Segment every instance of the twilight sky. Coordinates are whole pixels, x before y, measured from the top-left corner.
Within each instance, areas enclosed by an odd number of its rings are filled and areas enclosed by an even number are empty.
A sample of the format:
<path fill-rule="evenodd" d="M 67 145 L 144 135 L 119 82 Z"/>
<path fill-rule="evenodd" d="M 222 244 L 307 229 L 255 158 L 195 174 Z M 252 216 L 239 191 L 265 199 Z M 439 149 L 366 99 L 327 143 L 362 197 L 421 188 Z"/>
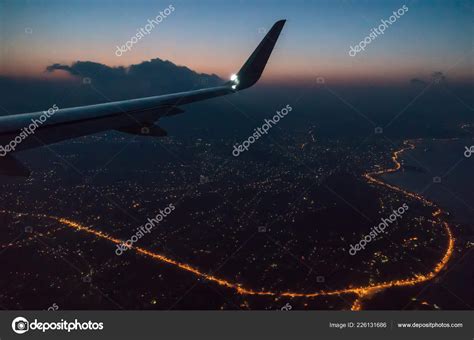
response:
<path fill-rule="evenodd" d="M 0 75 L 28 77 L 60 77 L 62 72 L 44 73 L 46 66 L 56 63 L 69 64 L 77 60 L 98 62 L 113 66 L 134 64 L 157 57 L 188 67 L 199 72 L 215 73 L 226 79 L 239 68 L 264 35 L 260 28 L 269 28 L 277 19 L 288 19 L 287 23 L 264 77 L 263 81 L 300 82 L 319 76 L 337 82 L 351 83 L 364 82 L 383 83 L 398 82 L 405 83 L 413 78 L 427 79 L 434 71 L 441 71 L 451 80 L 472 81 L 473 1 L 378 1 L 360 0 L 294 1 L 262 0 L 258 1 L 178 0 L 161 1 L 85 0 L 52 1 L 0 0 Z M 367 46 L 365 50 L 352 57 L 348 56 L 349 48 L 363 40 L 382 19 L 387 19 L 405 4 L 409 10 Z M 146 36 L 120 57 L 115 56 L 116 46 L 124 43 L 169 5 L 176 9 Z"/>

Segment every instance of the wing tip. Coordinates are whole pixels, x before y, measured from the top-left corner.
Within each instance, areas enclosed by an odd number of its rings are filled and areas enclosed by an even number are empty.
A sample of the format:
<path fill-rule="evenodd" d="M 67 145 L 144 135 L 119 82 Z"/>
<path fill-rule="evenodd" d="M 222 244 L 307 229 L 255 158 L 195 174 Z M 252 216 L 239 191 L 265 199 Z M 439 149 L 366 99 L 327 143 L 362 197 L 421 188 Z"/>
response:
<path fill-rule="evenodd" d="M 275 25 L 279 25 L 283 26 L 286 22 L 288 20 L 284 19 L 282 19 L 278 20 L 276 23 L 275 21 L 274 27 Z"/>

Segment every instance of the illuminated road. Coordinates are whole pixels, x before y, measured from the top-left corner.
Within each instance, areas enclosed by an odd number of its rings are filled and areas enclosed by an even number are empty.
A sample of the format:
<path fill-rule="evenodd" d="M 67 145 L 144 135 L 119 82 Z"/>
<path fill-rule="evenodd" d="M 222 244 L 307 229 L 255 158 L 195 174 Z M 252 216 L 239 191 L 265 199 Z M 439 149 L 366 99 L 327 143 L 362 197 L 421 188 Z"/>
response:
<path fill-rule="evenodd" d="M 289 291 L 284 292 L 270 291 L 265 291 L 248 288 L 239 283 L 230 281 L 220 277 L 206 273 L 189 264 L 179 262 L 162 254 L 140 247 L 132 246 L 129 248 L 139 254 L 167 264 L 188 272 L 205 280 L 233 290 L 242 295 L 267 296 L 294 298 L 311 298 L 323 296 L 332 296 L 350 294 L 355 296 L 355 300 L 350 310 L 361 310 L 363 300 L 382 290 L 393 287 L 412 286 L 431 280 L 445 268 L 453 252 L 455 239 L 447 222 L 441 220 L 442 210 L 436 207 L 434 203 L 415 193 L 409 192 L 396 186 L 386 183 L 376 178 L 379 175 L 396 172 L 402 167 L 398 157 L 407 150 L 414 149 L 415 145 L 409 141 L 405 141 L 403 148 L 393 153 L 392 160 L 394 163 L 394 167 L 374 172 L 370 172 L 363 175 L 369 183 L 380 185 L 418 200 L 424 204 L 434 208 L 435 210 L 432 214 L 444 227 L 448 237 L 446 249 L 444 255 L 429 273 L 415 275 L 412 277 L 377 283 L 365 286 L 353 287 L 349 287 L 337 290 L 322 290 L 310 293 L 295 292 Z M 121 244 L 125 241 L 89 227 L 85 226 L 78 222 L 65 218 L 39 214 L 34 214 L 18 213 L 7 211 L 0 211 L 0 212 L 16 214 L 18 216 L 32 216 L 51 219 L 57 221 L 63 225 L 108 241 L 117 244 Z"/>

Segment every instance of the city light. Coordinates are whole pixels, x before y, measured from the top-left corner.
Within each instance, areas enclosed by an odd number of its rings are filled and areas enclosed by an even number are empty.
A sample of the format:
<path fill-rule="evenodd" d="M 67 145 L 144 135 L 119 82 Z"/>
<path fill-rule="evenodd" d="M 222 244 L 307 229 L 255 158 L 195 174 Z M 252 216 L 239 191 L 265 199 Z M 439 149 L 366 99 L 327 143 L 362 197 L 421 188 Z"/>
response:
<path fill-rule="evenodd" d="M 313 298 L 323 296 L 333 296 L 351 294 L 356 296 L 350 310 L 361 310 L 363 299 L 371 296 L 385 289 L 394 287 L 413 286 L 430 280 L 437 276 L 446 266 L 453 254 L 455 241 L 453 234 L 448 223 L 440 220 L 443 212 L 441 209 L 436 207 L 436 209 L 432 214 L 444 227 L 447 237 L 447 246 L 443 256 L 429 272 L 414 274 L 414 276 L 407 278 L 370 284 L 365 286 L 350 287 L 334 290 L 321 290 L 314 292 L 279 291 L 261 290 L 249 288 L 240 283 L 231 281 L 202 271 L 190 264 L 180 262 L 165 255 L 137 246 L 130 246 L 130 250 L 142 255 L 163 263 L 176 267 L 181 270 L 191 273 L 205 280 L 233 290 L 242 295 L 267 296 L 293 298 Z M 384 174 L 396 171 L 402 167 L 398 157 L 405 151 L 415 148 L 414 144 L 406 141 L 403 148 L 393 153 L 392 160 L 395 164 L 393 168 L 389 168 L 374 172 L 369 172 L 363 175 L 369 183 L 377 184 L 402 193 L 419 201 L 430 207 L 434 207 L 434 203 L 427 200 L 421 196 L 384 182 L 374 177 Z M 51 219 L 60 223 L 64 226 L 72 228 L 78 231 L 84 232 L 116 244 L 122 244 L 124 240 L 119 239 L 105 233 L 84 225 L 76 221 L 66 218 L 40 214 L 16 213 L 4 210 L 0 213 L 12 213 L 18 216 L 31 216 Z"/>

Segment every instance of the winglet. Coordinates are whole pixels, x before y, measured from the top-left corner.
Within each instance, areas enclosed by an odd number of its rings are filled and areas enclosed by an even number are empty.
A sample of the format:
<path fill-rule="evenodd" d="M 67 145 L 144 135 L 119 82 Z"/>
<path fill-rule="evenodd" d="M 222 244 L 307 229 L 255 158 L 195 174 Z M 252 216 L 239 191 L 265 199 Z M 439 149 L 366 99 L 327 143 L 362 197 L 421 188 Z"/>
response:
<path fill-rule="evenodd" d="M 287 20 L 281 20 L 276 22 L 257 47 L 252 54 L 241 68 L 239 72 L 230 79 L 232 80 L 226 84 L 230 85 L 235 90 L 241 90 L 249 87 L 255 84 L 259 79 L 265 67 L 273 49 L 286 21 Z"/>

